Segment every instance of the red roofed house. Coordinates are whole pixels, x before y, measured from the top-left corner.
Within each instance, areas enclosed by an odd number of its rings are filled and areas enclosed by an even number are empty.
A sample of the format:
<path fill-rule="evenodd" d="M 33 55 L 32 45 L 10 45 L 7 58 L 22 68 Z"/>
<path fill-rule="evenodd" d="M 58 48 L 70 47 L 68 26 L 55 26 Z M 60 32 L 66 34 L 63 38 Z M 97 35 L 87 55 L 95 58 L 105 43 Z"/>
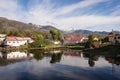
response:
<path fill-rule="evenodd" d="M 24 45 L 27 43 L 31 43 L 35 41 L 31 38 L 29 37 L 19 37 L 13 36 L 9 36 L 8 38 L 7 36 L 4 42 L 4 45 L 11 46 L 11 47 L 15 46 L 19 46 Z"/>
<path fill-rule="evenodd" d="M 72 44 L 83 43 L 86 38 L 82 36 L 68 36 L 70 37 L 65 37 L 64 42 L 64 44 Z"/>

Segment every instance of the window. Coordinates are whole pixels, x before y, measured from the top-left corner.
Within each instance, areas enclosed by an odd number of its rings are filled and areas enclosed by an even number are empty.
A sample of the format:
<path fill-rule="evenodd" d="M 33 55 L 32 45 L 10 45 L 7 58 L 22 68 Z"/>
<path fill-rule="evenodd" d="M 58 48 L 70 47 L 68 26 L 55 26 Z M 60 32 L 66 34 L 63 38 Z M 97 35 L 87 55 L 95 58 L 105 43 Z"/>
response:
<path fill-rule="evenodd" d="M 120 39 L 120 37 L 117 38 Z"/>

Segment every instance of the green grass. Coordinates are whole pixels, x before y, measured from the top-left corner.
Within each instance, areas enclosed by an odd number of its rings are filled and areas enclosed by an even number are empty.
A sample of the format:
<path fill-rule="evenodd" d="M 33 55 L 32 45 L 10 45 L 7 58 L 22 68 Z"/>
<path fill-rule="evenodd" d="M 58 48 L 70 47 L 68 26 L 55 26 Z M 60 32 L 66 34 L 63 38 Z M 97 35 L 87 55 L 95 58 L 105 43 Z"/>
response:
<path fill-rule="evenodd" d="M 84 46 L 67 46 L 67 48 L 78 50 L 80 49 L 84 49 Z"/>

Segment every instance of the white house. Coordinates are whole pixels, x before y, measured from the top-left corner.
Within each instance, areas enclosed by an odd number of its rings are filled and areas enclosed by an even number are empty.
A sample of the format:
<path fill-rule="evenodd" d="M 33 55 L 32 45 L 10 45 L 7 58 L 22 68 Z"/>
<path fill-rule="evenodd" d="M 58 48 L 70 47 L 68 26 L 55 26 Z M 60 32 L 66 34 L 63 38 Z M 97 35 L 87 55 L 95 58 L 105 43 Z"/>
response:
<path fill-rule="evenodd" d="M 100 40 L 96 37 L 95 36 L 93 40 L 95 41 L 97 41 Z"/>
<path fill-rule="evenodd" d="M 31 38 L 29 37 L 21 37 L 9 36 L 8 38 L 7 36 L 4 42 L 4 46 L 5 45 L 13 47 L 16 46 L 17 47 L 18 46 L 25 45 L 27 43 L 31 43 L 35 41 Z"/>
<path fill-rule="evenodd" d="M 5 40 L 6 34 L 0 34 L 0 45 L 2 45 L 4 40 Z"/>
<path fill-rule="evenodd" d="M 52 41 L 52 43 L 58 45 L 56 44 L 61 44 L 61 42 L 59 41 Z"/>
<path fill-rule="evenodd" d="M 0 41 L 3 41 L 5 39 L 6 35 L 7 34 L 0 34 Z"/>

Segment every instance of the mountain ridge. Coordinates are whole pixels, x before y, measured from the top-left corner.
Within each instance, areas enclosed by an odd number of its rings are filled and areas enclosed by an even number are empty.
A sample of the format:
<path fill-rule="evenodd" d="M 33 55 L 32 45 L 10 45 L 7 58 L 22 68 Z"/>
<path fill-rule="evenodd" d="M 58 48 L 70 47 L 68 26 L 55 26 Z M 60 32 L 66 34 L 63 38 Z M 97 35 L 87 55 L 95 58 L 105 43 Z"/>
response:
<path fill-rule="evenodd" d="M 82 34 L 88 34 L 86 35 L 91 34 L 95 34 L 106 35 L 110 32 L 104 31 L 96 31 L 84 30 L 80 29 L 76 30 L 70 32 L 69 30 L 69 32 L 60 30 L 55 27 L 50 25 L 46 25 L 42 26 L 43 25 L 37 25 L 30 23 L 26 23 L 14 20 L 12 20 L 2 17 L 0 17 L 0 31 L 14 31 L 12 30 L 18 31 L 22 31 L 20 30 L 25 31 L 29 31 L 33 32 L 34 31 L 43 32 L 47 32 L 48 33 L 51 29 L 55 29 L 60 31 L 64 34 L 69 34 L 67 35 L 72 34 L 77 34 L 75 35 Z M 120 34 L 120 31 L 113 31 L 116 33 Z"/>

